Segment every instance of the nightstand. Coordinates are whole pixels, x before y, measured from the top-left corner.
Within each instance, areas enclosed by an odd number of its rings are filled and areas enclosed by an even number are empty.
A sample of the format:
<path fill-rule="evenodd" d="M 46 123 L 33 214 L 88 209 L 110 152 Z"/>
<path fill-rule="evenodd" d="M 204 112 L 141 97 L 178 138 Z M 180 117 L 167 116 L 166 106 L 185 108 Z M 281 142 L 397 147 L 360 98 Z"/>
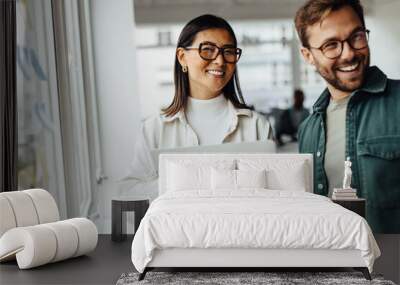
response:
<path fill-rule="evenodd" d="M 134 212 L 134 216 L 135 222 L 134 221 L 135 233 L 139 226 L 140 222 L 144 216 L 149 206 L 149 199 L 147 198 L 120 197 L 112 199 L 112 233 L 111 235 L 112 241 L 121 241 L 125 240 L 127 236 L 125 232 L 127 222 L 125 218 L 125 212 Z"/>
<path fill-rule="evenodd" d="M 333 202 L 338 204 L 345 208 L 350 210 L 365 218 L 366 200 L 367 199 L 362 198 L 358 198 L 356 199 L 352 199 L 344 200 L 346 199 L 340 200 L 332 199 Z"/>

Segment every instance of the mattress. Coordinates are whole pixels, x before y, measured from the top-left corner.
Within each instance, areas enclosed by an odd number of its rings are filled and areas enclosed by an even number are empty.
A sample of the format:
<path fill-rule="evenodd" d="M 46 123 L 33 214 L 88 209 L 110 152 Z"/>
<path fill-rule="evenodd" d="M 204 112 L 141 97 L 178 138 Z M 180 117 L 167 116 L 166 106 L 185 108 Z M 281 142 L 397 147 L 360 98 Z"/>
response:
<path fill-rule="evenodd" d="M 306 192 L 258 189 L 243 189 L 239 191 L 224 191 L 217 193 L 200 192 L 195 190 L 168 192 L 157 198 L 150 206 L 137 231 L 132 244 L 132 261 L 136 269 L 141 273 L 153 258 L 155 250 L 176 248 L 183 249 L 220 249 L 224 248 L 239 249 L 308 249 L 359 250 L 366 266 L 372 271 L 374 260 L 381 254 L 368 224 L 364 218 L 334 203 L 326 197 Z"/>

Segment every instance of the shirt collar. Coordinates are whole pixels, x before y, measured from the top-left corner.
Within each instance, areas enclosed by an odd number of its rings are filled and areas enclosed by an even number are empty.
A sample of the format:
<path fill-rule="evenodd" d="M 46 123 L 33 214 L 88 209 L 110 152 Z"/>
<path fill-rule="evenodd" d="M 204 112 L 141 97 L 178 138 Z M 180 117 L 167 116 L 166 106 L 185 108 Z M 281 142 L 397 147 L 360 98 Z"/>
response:
<path fill-rule="evenodd" d="M 186 119 L 183 109 L 182 109 L 175 114 L 171 116 L 167 116 L 166 114 L 162 113 L 161 116 L 161 120 L 164 122 L 172 122 L 178 119 L 182 122 L 187 122 Z M 245 116 L 252 117 L 252 111 L 248 109 L 242 109 L 236 108 L 230 100 L 228 100 L 228 107 L 231 113 L 232 112 L 236 117 L 244 115 Z"/>
<path fill-rule="evenodd" d="M 365 82 L 361 88 L 362 91 L 367 92 L 373 94 L 377 94 L 382 92 L 386 89 L 387 81 L 387 77 L 378 67 L 374 66 L 371 66 L 367 71 L 366 77 L 364 82 Z"/>
<path fill-rule="evenodd" d="M 350 96 L 353 96 L 361 92 L 364 92 L 377 95 L 382 93 L 386 89 L 387 81 L 387 77 L 377 66 L 372 66 L 367 69 L 365 79 L 363 84 L 360 89 L 354 91 Z M 328 88 L 326 88 L 317 100 L 312 109 L 316 112 L 321 112 L 325 111 L 329 103 L 330 98 L 330 94 Z"/>
<path fill-rule="evenodd" d="M 184 122 L 186 122 L 186 118 L 185 117 L 184 112 L 182 109 L 175 114 L 171 116 L 167 116 L 165 113 L 161 113 L 161 120 L 164 122 L 170 122 L 174 121 L 178 119 Z"/>
<path fill-rule="evenodd" d="M 252 111 L 249 109 L 240 108 L 236 108 L 230 100 L 228 100 L 228 107 L 232 113 L 238 117 L 239 116 L 245 116 L 252 117 Z"/>

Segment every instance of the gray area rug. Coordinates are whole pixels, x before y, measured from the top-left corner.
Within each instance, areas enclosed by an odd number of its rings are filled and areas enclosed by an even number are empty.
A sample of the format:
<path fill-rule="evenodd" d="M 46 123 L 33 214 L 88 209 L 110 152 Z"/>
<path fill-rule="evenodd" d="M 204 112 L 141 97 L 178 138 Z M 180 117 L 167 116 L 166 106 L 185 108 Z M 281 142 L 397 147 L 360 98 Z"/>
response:
<path fill-rule="evenodd" d="M 161 285 L 166 284 L 177 285 L 196 284 L 231 285 L 236 284 L 240 285 L 253 284 L 283 285 L 302 284 L 347 285 L 369 284 L 390 285 L 396 285 L 392 281 L 384 280 L 382 276 L 378 275 L 372 275 L 373 281 L 366 280 L 360 272 L 148 272 L 144 280 L 138 281 L 139 273 L 130 273 L 122 274 L 116 284 L 119 285 L 131 285 L 138 284 L 142 285 L 149 284 L 157 284 Z"/>

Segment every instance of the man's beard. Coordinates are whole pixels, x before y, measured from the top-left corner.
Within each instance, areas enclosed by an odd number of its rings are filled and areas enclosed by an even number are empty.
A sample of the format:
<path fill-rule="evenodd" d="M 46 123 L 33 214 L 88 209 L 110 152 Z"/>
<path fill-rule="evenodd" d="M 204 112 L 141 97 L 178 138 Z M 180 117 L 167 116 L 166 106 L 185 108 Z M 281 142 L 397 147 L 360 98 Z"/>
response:
<path fill-rule="evenodd" d="M 329 70 L 320 65 L 318 61 L 315 61 L 315 65 L 318 73 L 332 86 L 336 89 L 345 92 L 352 92 L 355 90 L 360 88 L 363 83 L 366 71 L 370 64 L 370 58 L 369 54 L 365 55 L 360 54 L 355 56 L 351 61 L 333 65 Z M 337 66 L 350 65 L 354 64 L 359 62 L 360 66 L 357 68 L 362 68 L 361 74 L 353 80 L 344 80 L 340 79 L 337 75 L 338 69 L 337 71 Z"/>

